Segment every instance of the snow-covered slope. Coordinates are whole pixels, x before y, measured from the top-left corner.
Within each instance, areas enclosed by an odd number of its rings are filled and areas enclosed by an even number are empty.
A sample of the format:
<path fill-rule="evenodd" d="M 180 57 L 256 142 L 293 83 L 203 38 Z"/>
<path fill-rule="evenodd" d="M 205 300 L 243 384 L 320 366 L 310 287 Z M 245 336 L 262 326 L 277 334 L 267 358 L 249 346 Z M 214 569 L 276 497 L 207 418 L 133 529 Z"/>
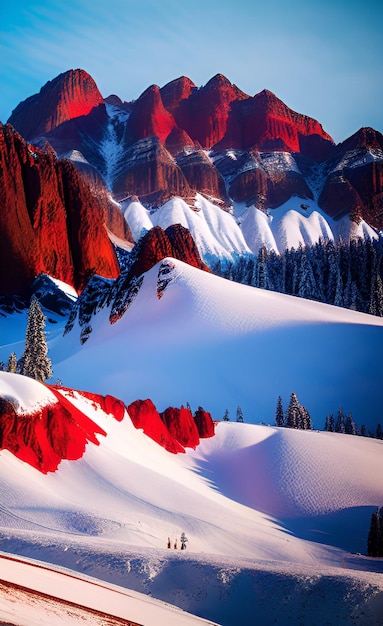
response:
<path fill-rule="evenodd" d="M 383 319 L 369 315 L 237 284 L 196 269 L 179 261 L 171 260 L 163 275 L 166 260 L 146 273 L 141 287 L 125 313 L 114 325 L 109 322 L 111 304 L 92 317 L 74 325 L 74 329 L 63 338 L 53 341 L 50 348 L 55 374 L 66 385 L 121 397 L 128 404 L 136 399 L 150 397 L 161 411 L 169 405 L 179 406 L 189 401 L 194 411 L 199 404 L 211 412 L 214 419 L 221 419 L 227 407 L 233 418 L 238 404 L 243 409 L 246 421 L 273 423 L 278 394 L 282 396 L 286 408 L 291 392 L 295 390 L 301 402 L 309 411 L 317 428 L 322 428 L 326 416 L 331 412 L 336 413 L 341 403 L 346 413 L 351 411 L 356 422 L 374 427 L 383 417 L 380 399 L 380 382 L 382 378 Z M 85 327 L 90 336 L 82 347 L 79 336 Z M 165 290 L 158 294 L 158 286 L 165 275 L 167 284 Z"/>
<path fill-rule="evenodd" d="M 44 475 L 6 451 L 0 451 L 0 550 L 36 558 L 151 595 L 226 626 L 276 623 L 285 624 L 287 619 L 317 625 L 330 622 L 337 610 L 337 623 L 345 626 L 357 618 L 361 624 L 378 626 L 382 608 L 383 586 L 380 573 L 381 561 L 356 554 L 365 552 L 370 514 L 383 500 L 383 482 L 377 479 L 383 473 L 382 441 L 346 435 L 289 430 L 257 425 L 226 422 L 218 423 L 215 436 L 183 454 L 170 454 L 134 427 L 127 413 L 120 423 L 80 394 L 70 392 L 67 397 L 106 433 L 96 445 L 89 443 L 81 460 L 61 462 L 56 472 Z M 136 609 L 139 601 L 134 594 L 125 594 L 111 607 L 113 593 L 101 589 L 97 602 L 75 585 L 70 590 L 65 582 L 61 590 L 66 600 L 149 625 L 144 601 L 139 613 L 126 613 L 127 607 Z M 37 387 L 34 396 L 42 403 L 50 394 L 39 382 L 25 383 L 18 375 L 0 374 L 0 393 L 11 399 L 16 396 L 24 407 L 30 395 L 29 384 Z M 50 594 L 58 578 L 45 572 L 43 586 L 21 566 L 11 575 L 8 567 L 0 578 Z M 0 585 L 0 621 L 18 615 L 9 612 L 9 592 Z M 167 541 L 178 542 L 183 531 L 189 539 L 186 552 L 167 548 Z M 280 602 L 274 602 L 276 584 Z M 184 615 L 178 623 L 189 623 Z M 0 568 L 5 569 L 4 560 L 0 559 Z M 101 596 L 107 602 L 100 608 Z"/>
<path fill-rule="evenodd" d="M 155 225 L 161 226 L 164 230 L 172 224 L 179 223 L 189 229 L 196 243 L 201 256 L 207 264 L 213 264 L 216 259 L 226 259 L 231 261 L 240 255 L 252 253 L 256 255 L 262 246 L 279 253 L 290 248 L 314 244 L 321 240 L 342 241 L 346 242 L 353 238 L 374 239 L 378 237 L 377 232 L 361 220 L 359 224 L 352 223 L 348 216 L 336 221 L 325 215 L 315 201 L 305 198 L 293 197 L 276 209 L 265 212 L 252 205 L 248 207 L 234 202 L 233 213 L 229 213 L 205 198 L 201 194 L 197 194 L 192 207 L 180 198 L 174 198 L 151 213 L 137 199 L 128 203 L 124 209 L 124 215 L 135 240 Z"/>
<path fill-rule="evenodd" d="M 89 624 L 93 626 L 141 626 L 157 626 L 161 624 L 172 626 L 213 626 L 213 623 L 184 612 L 175 607 L 142 594 L 116 586 L 103 583 L 98 579 L 77 575 L 72 571 L 63 568 L 55 569 L 42 562 L 0 555 L 0 565 L 3 577 L 0 594 L 0 619 L 17 620 L 17 626 L 32 626 L 39 624 L 49 624 L 49 626 L 71 626 Z"/>
<path fill-rule="evenodd" d="M 196 194 L 194 203 L 191 207 L 182 198 L 174 198 L 150 214 L 137 199 L 129 204 L 123 213 L 131 229 L 136 242 L 142 233 L 154 226 L 161 226 L 164 230 L 171 225 L 179 223 L 190 231 L 201 255 L 205 262 L 211 262 L 218 258 L 233 260 L 233 255 L 237 254 L 250 253 L 241 231 L 233 216 L 206 199 L 200 194 Z"/>

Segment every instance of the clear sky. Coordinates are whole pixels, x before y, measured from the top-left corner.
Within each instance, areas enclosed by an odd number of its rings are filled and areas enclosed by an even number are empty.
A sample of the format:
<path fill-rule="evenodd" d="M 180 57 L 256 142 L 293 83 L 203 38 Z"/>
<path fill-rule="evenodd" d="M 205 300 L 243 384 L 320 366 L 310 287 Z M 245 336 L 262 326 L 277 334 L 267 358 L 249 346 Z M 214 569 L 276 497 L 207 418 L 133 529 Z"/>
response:
<path fill-rule="evenodd" d="M 188 76 L 196 85 L 204 85 L 214 74 L 221 73 L 251 96 L 267 87 L 293 109 L 317 119 L 336 142 L 342 141 L 363 126 L 371 126 L 383 133 L 383 0 L 78 0 L 0 0 L 0 121 L 5 122 L 20 101 L 37 92 L 49 80 L 70 68 L 83 68 L 92 75 L 104 97 L 114 93 L 128 101 L 135 99 L 151 84 L 163 85 L 182 75 Z"/>

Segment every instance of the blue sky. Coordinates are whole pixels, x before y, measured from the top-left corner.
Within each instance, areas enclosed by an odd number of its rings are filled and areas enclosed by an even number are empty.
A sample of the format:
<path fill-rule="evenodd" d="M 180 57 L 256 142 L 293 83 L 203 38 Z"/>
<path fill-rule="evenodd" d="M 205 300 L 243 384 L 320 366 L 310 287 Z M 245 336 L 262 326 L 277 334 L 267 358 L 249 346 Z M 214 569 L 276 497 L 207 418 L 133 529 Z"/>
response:
<path fill-rule="evenodd" d="M 342 141 L 363 126 L 371 126 L 383 133 L 383 2 L 379 0 L 262 0 L 123 0 L 0 0 L 0 121 L 5 122 L 20 101 L 37 92 L 49 80 L 70 68 L 83 68 L 92 75 L 104 97 L 116 92 L 124 100 L 136 99 L 150 84 L 162 85 L 182 75 L 188 76 L 197 85 L 203 85 L 217 73 L 221 73 L 251 96 L 267 87 L 294 110 L 318 119 L 335 141 Z"/>

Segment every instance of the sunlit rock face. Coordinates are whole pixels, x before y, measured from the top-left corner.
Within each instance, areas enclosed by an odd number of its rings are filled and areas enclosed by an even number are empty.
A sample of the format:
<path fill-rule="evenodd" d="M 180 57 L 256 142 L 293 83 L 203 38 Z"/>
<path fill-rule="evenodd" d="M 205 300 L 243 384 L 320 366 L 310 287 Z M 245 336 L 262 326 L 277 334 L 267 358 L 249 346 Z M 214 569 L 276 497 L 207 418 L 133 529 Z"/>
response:
<path fill-rule="evenodd" d="M 65 160 L 58 160 L 52 151 L 42 151 L 30 145 L 9 125 L 0 126 L 0 235 L 2 262 L 7 263 L 8 271 L 0 273 L 0 294 L 26 294 L 33 279 L 41 273 L 46 273 L 71 285 L 78 290 L 83 289 L 90 277 L 95 273 L 111 278 L 119 275 L 119 269 L 116 257 L 105 228 L 105 207 L 99 199 L 92 194 L 72 163 Z"/>
<path fill-rule="evenodd" d="M 93 108 L 103 103 L 103 99 L 94 80 L 88 73 L 81 69 L 74 69 L 61 74 L 44 85 L 38 94 L 33 95 L 22 102 L 16 107 L 8 121 L 28 140 L 45 135 L 65 122 L 78 117 L 88 115 Z"/>

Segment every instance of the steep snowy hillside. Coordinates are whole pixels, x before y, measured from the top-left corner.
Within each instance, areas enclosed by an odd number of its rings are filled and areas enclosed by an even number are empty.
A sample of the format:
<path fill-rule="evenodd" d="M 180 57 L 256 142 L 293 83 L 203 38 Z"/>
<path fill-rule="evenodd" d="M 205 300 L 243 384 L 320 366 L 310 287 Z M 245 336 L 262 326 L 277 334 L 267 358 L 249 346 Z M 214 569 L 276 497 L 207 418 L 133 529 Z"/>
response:
<path fill-rule="evenodd" d="M 71 331 L 51 342 L 50 349 L 55 375 L 65 385 L 120 397 L 128 404 L 135 399 L 151 397 L 160 411 L 168 405 L 180 406 L 189 402 L 194 410 L 199 405 L 210 411 L 215 419 L 220 419 L 227 408 L 233 418 L 238 404 L 243 409 L 246 421 L 273 423 L 277 398 L 281 394 L 286 407 L 292 390 L 296 392 L 301 402 L 310 412 L 317 428 L 322 428 L 327 414 L 336 412 L 341 403 L 346 413 L 351 411 L 357 423 L 375 426 L 383 418 L 380 397 L 380 383 L 383 372 L 380 355 L 383 347 L 383 320 L 373 316 L 237 284 L 204 272 L 173 259 L 165 260 L 146 273 L 132 289 L 118 293 L 104 291 L 97 307 L 98 312 L 92 316 L 92 304 L 80 301 Z"/>
<path fill-rule="evenodd" d="M 80 394 L 62 390 L 73 404 L 104 432 L 97 446 L 90 441 L 82 458 L 75 461 L 63 460 L 56 472 L 45 475 L 4 450 L 0 451 L 0 547 L 3 551 L 34 558 L 151 595 L 225 626 L 282 623 L 288 618 L 319 626 L 337 615 L 337 623 L 346 626 L 357 619 L 362 625 L 378 626 L 382 608 L 383 589 L 380 560 L 364 557 L 371 513 L 383 500 L 383 484 L 375 478 L 383 473 L 382 441 L 331 433 L 310 432 L 228 422 L 218 423 L 215 436 L 183 454 L 171 454 L 133 426 L 127 412 L 120 422 Z M 111 606 L 113 593 L 101 588 L 98 597 L 84 591 L 72 581 L 56 588 L 57 575 L 39 571 L 31 580 L 24 564 L 7 569 L 1 578 L 17 584 L 62 598 L 144 624 L 152 623 L 141 619 L 150 608 L 134 594 L 125 594 Z M 0 395 L 27 407 L 34 386 L 33 397 L 44 403 L 52 400 L 42 384 L 9 374 L 0 375 Z M 31 595 L 12 597 L 21 604 L 20 612 L 10 612 L 10 589 L 0 585 L 0 620 L 25 614 L 25 603 Z M 186 551 L 179 551 L 182 531 L 188 538 Z M 280 602 L 273 602 L 276 584 Z"/>
<path fill-rule="evenodd" d="M 213 267 L 218 258 L 234 261 L 240 256 L 252 253 L 257 255 L 262 246 L 279 254 L 289 248 L 297 248 L 301 245 L 311 245 L 322 240 L 341 241 L 348 242 L 351 238 L 378 239 L 377 233 L 362 220 L 357 224 L 350 221 L 347 216 L 337 222 L 325 214 L 315 202 L 304 198 L 294 197 L 272 211 L 265 212 L 252 205 L 248 207 L 239 203 L 234 203 L 232 213 L 227 212 L 200 194 L 196 194 L 193 204 L 188 204 L 181 198 L 171 199 L 164 205 L 151 212 L 142 205 L 138 199 L 123 204 L 124 216 L 136 241 L 156 224 L 165 229 L 170 225 L 179 223 L 190 230 L 201 256 L 207 264 Z"/>

